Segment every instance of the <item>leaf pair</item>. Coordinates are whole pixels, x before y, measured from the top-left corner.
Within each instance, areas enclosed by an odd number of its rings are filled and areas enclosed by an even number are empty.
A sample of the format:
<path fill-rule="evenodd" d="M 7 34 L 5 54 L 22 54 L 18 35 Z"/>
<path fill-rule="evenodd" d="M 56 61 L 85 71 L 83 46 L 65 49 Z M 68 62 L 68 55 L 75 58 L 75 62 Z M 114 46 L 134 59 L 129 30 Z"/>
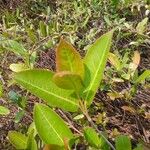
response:
<path fill-rule="evenodd" d="M 63 39 L 61 38 L 60 42 L 56 50 L 56 71 L 57 71 L 55 75 L 54 76 L 54 81 L 58 87 L 59 87 L 64 89 L 73 90 L 77 93 L 81 93 L 80 92 L 83 88 L 84 87 L 83 83 L 84 73 L 84 65 L 79 53 L 76 51 L 74 47 Z"/>
<path fill-rule="evenodd" d="M 100 37 L 88 50 L 88 51 L 83 61 L 83 63 L 78 52 L 69 44 L 62 39 L 61 40 L 56 52 L 56 62 L 57 72 L 55 76 L 54 75 L 54 80 L 57 85 L 62 88 L 73 89 L 78 92 L 82 89 L 84 88 L 84 94 L 83 99 L 88 101 L 89 105 L 91 103 L 98 88 L 101 80 L 102 80 L 103 74 L 107 59 L 111 44 L 113 34 L 113 30 L 109 32 Z M 60 71 L 71 71 L 70 75 L 69 72 L 61 72 L 60 74 Z M 88 79 L 87 76 L 91 76 Z M 75 75 L 71 74 L 72 73 L 75 73 L 73 74 Z M 78 74 L 79 76 L 76 75 Z M 88 80 L 90 81 L 85 81 Z"/>

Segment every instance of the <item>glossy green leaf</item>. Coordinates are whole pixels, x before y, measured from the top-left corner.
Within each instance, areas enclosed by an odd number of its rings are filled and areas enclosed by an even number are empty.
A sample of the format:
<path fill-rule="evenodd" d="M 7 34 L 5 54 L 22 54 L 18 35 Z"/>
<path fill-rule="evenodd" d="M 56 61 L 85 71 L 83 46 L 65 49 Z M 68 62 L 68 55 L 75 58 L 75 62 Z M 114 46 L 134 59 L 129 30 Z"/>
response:
<path fill-rule="evenodd" d="M 116 150 L 132 150 L 131 146 L 131 142 L 129 138 L 127 136 L 121 135 L 119 136 L 115 139 L 115 142 Z"/>
<path fill-rule="evenodd" d="M 27 138 L 24 134 L 14 131 L 9 131 L 8 136 L 10 143 L 17 149 L 23 149 L 21 150 L 26 149 L 27 145 Z"/>
<path fill-rule="evenodd" d="M 37 96 L 44 100 L 51 106 L 58 107 L 68 111 L 72 111 L 73 112 L 78 110 L 78 101 L 75 99 L 70 97 L 70 95 L 72 92 L 73 91 L 61 89 L 62 88 L 57 87 L 53 81 L 52 83 L 53 74 L 54 76 L 53 72 L 46 70 L 40 70 L 36 69 L 38 70 L 29 70 L 17 73 L 14 76 L 15 81 Z"/>
<path fill-rule="evenodd" d="M 89 127 L 86 127 L 84 130 L 84 136 L 88 143 L 92 146 L 97 148 L 100 147 L 101 144 L 100 139 L 98 136 L 98 135 L 93 128 Z"/>
<path fill-rule="evenodd" d="M 148 22 L 148 18 L 147 17 L 145 18 L 139 23 L 138 24 L 136 28 L 136 29 L 139 34 L 143 34 L 145 32 L 147 23 Z"/>
<path fill-rule="evenodd" d="M 87 53 L 84 59 L 84 62 L 86 66 L 87 66 L 90 71 L 91 75 L 91 81 L 85 92 L 85 99 L 90 103 L 91 103 L 98 88 L 101 80 L 102 80 L 104 70 L 106 63 L 110 48 L 113 34 L 113 30 L 103 35 L 89 48 Z"/>
<path fill-rule="evenodd" d="M 64 72 L 59 72 L 54 75 L 53 79 L 56 85 L 61 88 L 65 89 L 69 89 L 69 90 L 71 89 L 76 91 L 77 92 L 78 92 L 82 89 L 84 88 L 82 79 L 81 78 L 78 74 L 76 74 L 66 71 L 62 71 Z"/>
<path fill-rule="evenodd" d="M 8 115 L 10 112 L 8 108 L 1 106 L 0 107 L 0 115 Z"/>
<path fill-rule="evenodd" d="M 37 131 L 42 140 L 47 144 L 52 144 L 62 146 L 64 145 L 64 140 L 69 140 L 73 138 L 73 135 L 71 131 L 62 119 L 51 109 L 47 106 L 42 104 L 36 104 L 34 110 L 34 120 Z"/>
<path fill-rule="evenodd" d="M 84 65 L 80 56 L 80 55 L 72 45 L 67 42 L 63 39 L 61 39 L 59 44 L 56 50 L 56 66 L 57 72 L 65 71 L 69 71 L 76 74 L 81 75 L 82 78 L 84 75 Z"/>
<path fill-rule="evenodd" d="M 146 70 L 136 79 L 135 83 L 139 83 L 143 82 L 146 78 L 150 77 L 150 70 Z"/>

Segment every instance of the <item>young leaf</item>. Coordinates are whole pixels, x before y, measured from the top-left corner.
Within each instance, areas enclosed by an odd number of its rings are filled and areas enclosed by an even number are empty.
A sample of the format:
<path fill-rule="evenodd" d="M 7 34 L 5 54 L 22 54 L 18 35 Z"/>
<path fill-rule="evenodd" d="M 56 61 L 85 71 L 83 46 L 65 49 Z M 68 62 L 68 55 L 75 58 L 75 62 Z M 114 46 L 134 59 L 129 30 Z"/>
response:
<path fill-rule="evenodd" d="M 131 141 L 130 140 L 127 136 L 122 135 L 118 136 L 115 140 L 115 142 L 116 150 L 131 150 Z"/>
<path fill-rule="evenodd" d="M 60 42 L 56 50 L 56 66 L 57 72 L 66 71 L 70 71 L 70 72 L 80 75 L 83 79 L 84 73 L 84 65 L 80 56 L 80 55 L 72 45 L 67 42 L 63 39 L 61 38 Z"/>
<path fill-rule="evenodd" d="M 1 106 L 0 107 L 0 115 L 8 115 L 10 112 L 8 108 Z"/>
<path fill-rule="evenodd" d="M 92 146 L 96 148 L 99 148 L 101 144 L 100 138 L 98 136 L 94 129 L 90 127 L 86 127 L 84 130 L 84 136 L 88 143 Z"/>
<path fill-rule="evenodd" d="M 73 138 L 73 134 L 72 133 L 63 120 L 52 110 L 47 106 L 42 104 L 36 104 L 34 110 L 34 120 L 37 131 L 42 140 L 47 144 L 52 144 L 62 146 L 64 146 L 64 140 L 69 140 Z M 46 125 L 43 127 L 41 126 Z"/>
<path fill-rule="evenodd" d="M 82 79 L 81 78 L 78 74 L 76 74 L 66 71 L 62 71 L 64 72 L 59 72 L 54 75 L 53 79 L 56 85 L 61 88 L 65 89 L 74 90 L 77 92 L 82 91 L 80 90 L 84 88 Z"/>
<path fill-rule="evenodd" d="M 17 149 L 26 149 L 27 145 L 27 138 L 24 134 L 14 131 L 9 131 L 8 136 L 10 143 Z"/>
<path fill-rule="evenodd" d="M 146 70 L 136 79 L 135 83 L 137 83 L 135 84 L 143 82 L 146 78 L 150 77 L 150 70 Z"/>
<path fill-rule="evenodd" d="M 143 34 L 145 32 L 147 23 L 148 22 L 148 18 L 147 17 L 145 18 L 139 23 L 138 24 L 136 28 L 137 33 L 139 34 Z"/>
<path fill-rule="evenodd" d="M 47 102 L 50 106 L 58 107 L 68 111 L 72 111 L 73 112 L 78 110 L 78 101 L 75 99 L 70 97 L 70 94 L 72 94 L 72 91 L 66 90 L 61 89 L 55 85 L 56 84 L 52 82 L 52 78 L 54 74 L 53 72 L 46 70 L 40 70 L 36 69 L 38 70 L 29 70 L 17 73 L 14 76 L 15 81 L 24 87 L 37 96 L 41 98 Z"/>
<path fill-rule="evenodd" d="M 89 49 L 84 59 L 84 62 L 86 66 L 87 66 L 90 71 L 91 75 L 91 81 L 85 92 L 85 101 L 86 99 L 89 103 L 89 104 L 91 103 L 98 88 L 101 80 L 102 80 L 103 74 L 107 59 L 109 51 L 111 44 L 111 42 L 113 34 L 113 30 L 101 36 Z"/>

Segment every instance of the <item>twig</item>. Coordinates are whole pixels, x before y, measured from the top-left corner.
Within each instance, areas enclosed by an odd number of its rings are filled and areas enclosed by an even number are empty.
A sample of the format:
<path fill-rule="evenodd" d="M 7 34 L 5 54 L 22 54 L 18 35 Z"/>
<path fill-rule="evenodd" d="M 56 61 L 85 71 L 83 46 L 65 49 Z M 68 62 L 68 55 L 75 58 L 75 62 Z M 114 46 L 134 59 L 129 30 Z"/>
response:
<path fill-rule="evenodd" d="M 109 141 L 102 133 L 97 127 L 89 115 L 87 109 L 86 104 L 81 101 L 80 104 L 80 106 L 81 110 L 89 122 L 92 126 L 101 136 L 113 150 L 116 150 L 114 146 L 113 146 L 111 142 L 109 142 Z"/>
<path fill-rule="evenodd" d="M 72 129 L 78 133 L 83 136 L 83 135 L 79 130 L 75 128 L 70 120 L 64 113 L 64 112 L 59 109 L 59 111 L 64 118 L 64 120 L 65 118 L 67 122 Z"/>

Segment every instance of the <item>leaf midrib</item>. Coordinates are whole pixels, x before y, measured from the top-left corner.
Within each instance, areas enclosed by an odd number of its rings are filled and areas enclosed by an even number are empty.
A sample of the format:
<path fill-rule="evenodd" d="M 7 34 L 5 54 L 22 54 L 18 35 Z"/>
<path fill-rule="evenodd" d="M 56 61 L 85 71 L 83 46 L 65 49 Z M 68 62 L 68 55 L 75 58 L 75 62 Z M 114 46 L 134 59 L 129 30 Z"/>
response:
<path fill-rule="evenodd" d="M 21 81 L 28 85 L 32 85 L 31 86 L 40 90 L 46 93 L 54 96 L 68 102 L 74 105 L 79 106 L 77 104 L 72 101 L 70 101 L 64 97 L 62 97 L 60 96 L 45 90 L 35 85 L 31 84 L 30 84 L 24 80 L 19 80 Z M 17 80 L 17 79 L 16 78 L 16 80 Z"/>
<path fill-rule="evenodd" d="M 88 91 L 86 95 L 86 100 L 92 87 L 94 83 L 96 78 L 99 71 L 99 67 L 100 68 L 103 61 L 103 56 L 104 58 L 105 53 L 103 53 L 102 58 L 99 64 L 98 69 L 97 69 L 94 77 L 91 83 L 89 89 L 88 87 Z M 108 40 L 106 45 L 105 48 L 105 50 L 108 46 L 108 44 L 110 40 Z"/>
<path fill-rule="evenodd" d="M 23 140 L 16 135 L 15 134 L 15 138 L 22 142 L 22 143 L 26 145 L 27 144 L 27 140 Z"/>
<path fill-rule="evenodd" d="M 36 107 L 40 109 L 38 110 L 40 110 L 42 115 L 45 119 L 52 129 L 56 134 L 57 136 L 62 142 L 63 144 L 63 140 L 56 130 L 55 130 L 53 126 L 46 117 L 44 113 L 40 107 L 38 106 Z"/>
<path fill-rule="evenodd" d="M 75 71 L 73 69 L 73 65 L 72 65 L 70 57 L 68 53 L 66 53 L 68 63 L 69 63 L 70 68 L 71 72 Z"/>

